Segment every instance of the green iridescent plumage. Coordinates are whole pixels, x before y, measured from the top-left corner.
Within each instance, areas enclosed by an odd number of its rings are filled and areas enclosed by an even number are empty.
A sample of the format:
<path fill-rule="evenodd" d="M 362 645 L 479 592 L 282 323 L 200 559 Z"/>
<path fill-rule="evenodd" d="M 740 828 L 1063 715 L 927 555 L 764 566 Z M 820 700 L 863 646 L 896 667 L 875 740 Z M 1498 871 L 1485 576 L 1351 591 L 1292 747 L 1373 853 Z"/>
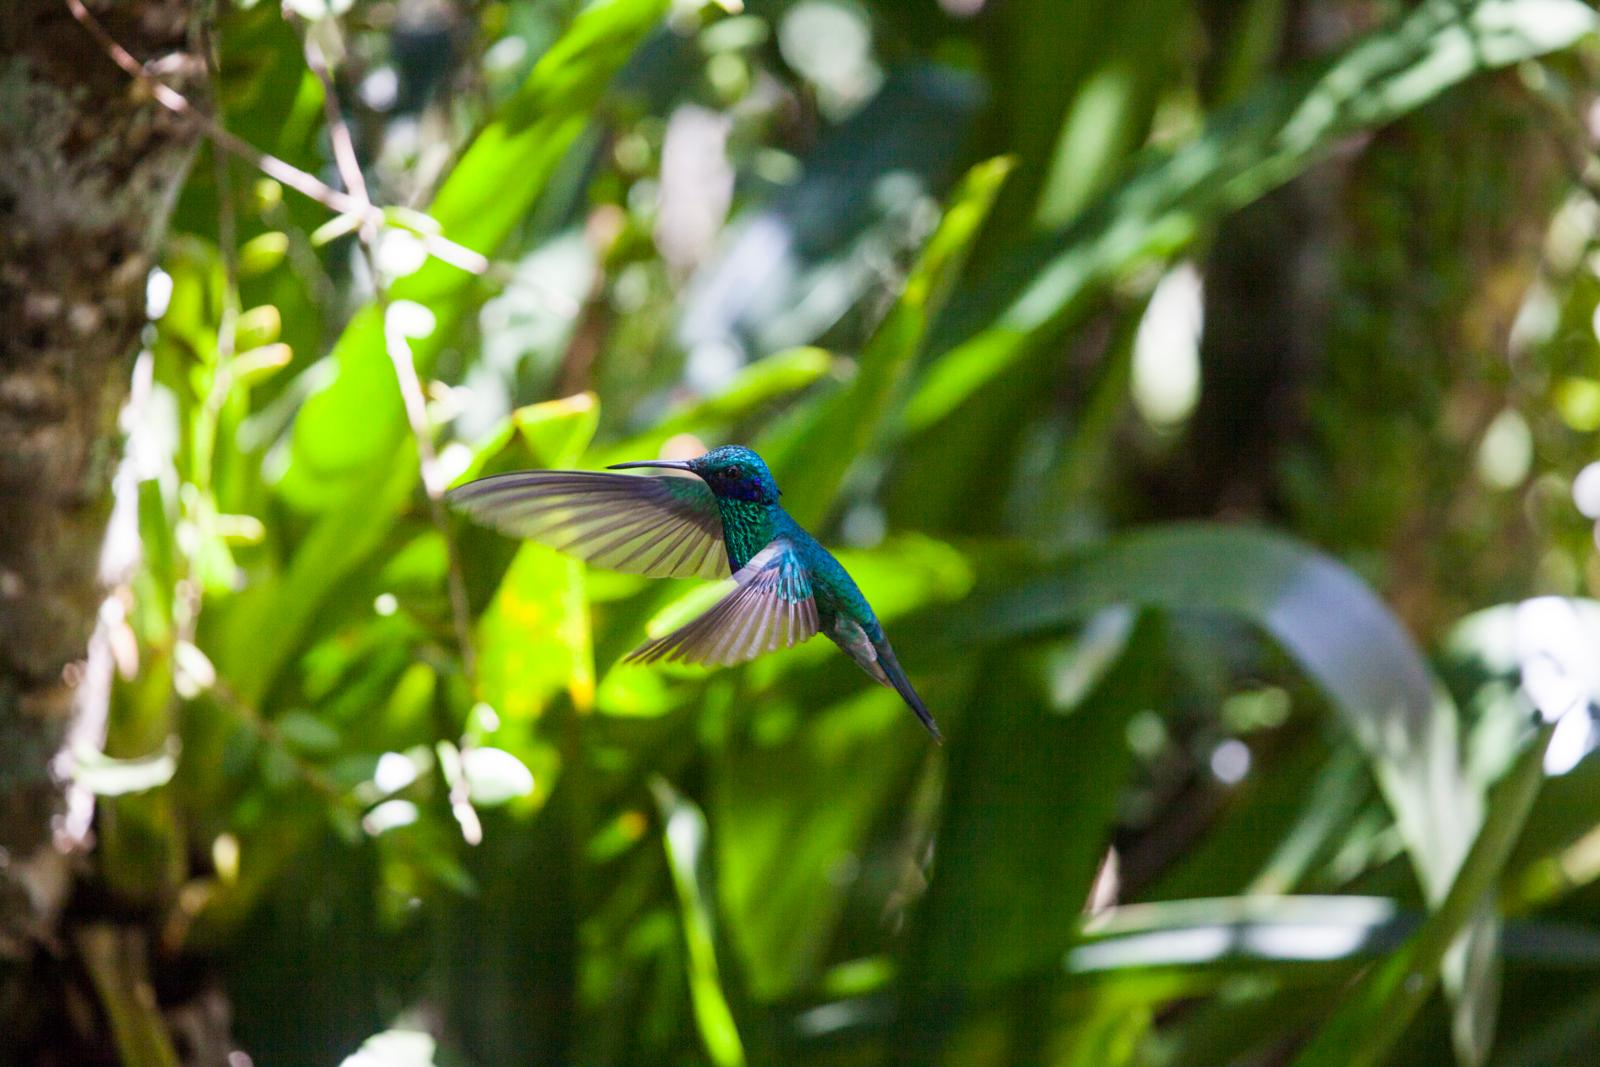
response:
<path fill-rule="evenodd" d="M 642 645 L 629 658 L 647 662 L 664 659 L 728 665 L 804 641 L 819 632 L 833 640 L 876 680 L 895 689 L 937 741 L 939 729 L 899 664 L 869 603 L 837 560 L 789 516 L 779 504 L 780 491 L 759 455 L 741 446 L 723 446 L 693 460 L 626 463 L 614 467 L 665 467 L 695 476 L 638 476 L 576 471 L 529 471 L 488 477 L 451 491 L 451 505 L 504 533 L 549 544 L 598 566 L 652 576 L 733 576 L 735 588 L 708 611 L 676 631 Z"/>

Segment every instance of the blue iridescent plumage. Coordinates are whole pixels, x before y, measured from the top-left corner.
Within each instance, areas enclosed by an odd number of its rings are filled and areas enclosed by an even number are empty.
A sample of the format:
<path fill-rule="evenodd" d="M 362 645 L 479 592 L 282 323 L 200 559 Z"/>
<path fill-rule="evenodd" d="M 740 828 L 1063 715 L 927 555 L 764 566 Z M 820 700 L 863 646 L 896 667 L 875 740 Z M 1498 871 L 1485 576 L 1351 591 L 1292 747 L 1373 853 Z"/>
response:
<path fill-rule="evenodd" d="M 936 740 L 941 736 L 932 717 L 901 668 L 870 605 L 839 562 L 788 515 L 779 503 L 780 491 L 761 457 L 742 446 L 723 446 L 689 461 L 647 461 L 613 465 L 617 468 L 664 467 L 694 476 L 638 476 L 576 471 L 530 471 L 492 476 L 452 490 L 450 504 L 473 518 L 510 535 L 540 541 L 606 568 L 655 576 L 733 576 L 734 589 L 690 623 L 635 650 L 628 658 L 644 662 L 666 659 L 708 664 L 733 664 L 825 633 L 877 681 L 896 690 Z"/>

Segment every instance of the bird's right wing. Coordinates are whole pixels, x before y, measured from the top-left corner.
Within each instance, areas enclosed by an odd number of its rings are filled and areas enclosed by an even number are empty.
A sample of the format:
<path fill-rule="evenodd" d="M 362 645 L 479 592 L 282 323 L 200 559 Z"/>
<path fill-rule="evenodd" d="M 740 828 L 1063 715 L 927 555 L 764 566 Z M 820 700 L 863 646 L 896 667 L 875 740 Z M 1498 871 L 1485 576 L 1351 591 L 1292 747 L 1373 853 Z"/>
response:
<path fill-rule="evenodd" d="M 698 477 L 644 476 L 578 471 L 524 471 L 491 476 L 460 486 L 446 494 L 450 504 L 473 519 L 509 535 L 543 543 L 604 568 L 654 577 L 725 577 L 729 572 L 720 514 L 711 490 Z"/>
<path fill-rule="evenodd" d="M 647 663 L 665 659 L 713 665 L 730 665 L 748 660 L 763 653 L 801 643 L 818 632 L 818 615 L 808 572 L 787 540 L 779 539 L 769 544 L 732 577 L 736 587 L 708 610 L 675 631 L 648 642 L 628 655 L 628 660 Z"/>

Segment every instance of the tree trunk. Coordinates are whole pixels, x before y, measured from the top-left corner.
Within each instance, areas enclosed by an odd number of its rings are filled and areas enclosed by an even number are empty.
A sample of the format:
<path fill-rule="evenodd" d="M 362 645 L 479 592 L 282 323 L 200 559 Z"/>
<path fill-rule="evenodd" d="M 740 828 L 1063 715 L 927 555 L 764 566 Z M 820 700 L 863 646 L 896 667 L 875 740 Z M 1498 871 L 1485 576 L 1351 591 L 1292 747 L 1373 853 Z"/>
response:
<path fill-rule="evenodd" d="M 14 976 L 34 970 L 38 960 L 63 950 L 55 924 L 70 884 L 66 860 L 51 839 L 64 794 L 56 756 L 76 712 L 88 641 L 101 600 L 98 563 L 110 505 L 109 484 L 118 450 L 116 420 L 145 313 L 147 276 L 196 141 L 194 125 L 157 104 L 147 89 L 117 67 L 62 0 L 8 0 L 0 9 L 0 960 Z M 112 37 L 163 80 L 183 91 L 203 81 L 204 68 L 195 47 L 201 0 L 88 0 Z M 34 1017 L 42 991 L 17 984 L 0 989 L 0 1026 L 10 1053 L 27 1029 L 16 1015 L 19 1003 L 32 1001 Z"/>

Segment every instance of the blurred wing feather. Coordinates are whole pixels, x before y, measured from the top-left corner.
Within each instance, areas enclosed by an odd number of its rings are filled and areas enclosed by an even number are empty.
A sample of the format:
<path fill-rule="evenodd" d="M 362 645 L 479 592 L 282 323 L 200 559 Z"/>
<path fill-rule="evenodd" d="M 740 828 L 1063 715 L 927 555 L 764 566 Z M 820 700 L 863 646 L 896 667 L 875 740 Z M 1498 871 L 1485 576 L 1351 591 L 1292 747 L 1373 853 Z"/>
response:
<path fill-rule="evenodd" d="M 710 489 L 697 478 L 647 476 L 575 471 L 525 471 L 492 476 L 463 485 L 447 494 L 450 505 L 474 519 L 505 534 L 543 543 L 603 568 L 653 577 L 726 577 L 729 572 L 719 511 Z"/>
<path fill-rule="evenodd" d="M 642 645 L 627 657 L 630 661 L 649 663 L 664 659 L 711 665 L 730 665 L 748 660 L 767 652 L 799 644 L 817 633 L 819 625 L 809 574 L 794 552 L 791 543 L 782 539 L 773 541 L 732 577 L 736 587 L 707 611 L 675 631 Z"/>

